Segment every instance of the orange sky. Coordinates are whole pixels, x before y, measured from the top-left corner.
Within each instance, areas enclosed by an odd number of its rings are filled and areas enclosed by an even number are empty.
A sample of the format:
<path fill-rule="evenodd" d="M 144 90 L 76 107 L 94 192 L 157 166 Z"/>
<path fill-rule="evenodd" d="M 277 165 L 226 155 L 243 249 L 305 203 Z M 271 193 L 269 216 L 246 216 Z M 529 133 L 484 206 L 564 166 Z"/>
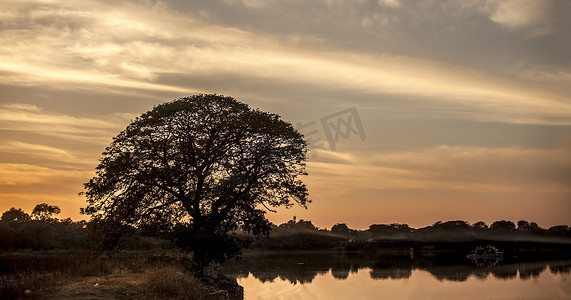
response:
<path fill-rule="evenodd" d="M 61 206 L 61 217 L 80 218 L 82 183 L 94 175 L 94 168 L 105 146 L 134 118 L 157 104 L 183 96 L 202 92 L 228 95 L 262 110 L 280 114 L 312 139 L 307 182 L 313 202 L 307 210 L 296 208 L 269 215 L 270 220 L 279 224 L 295 216 L 313 221 L 317 226 L 329 228 L 340 221 L 361 230 L 374 223 L 407 223 L 414 227 L 425 226 L 440 220 L 493 221 L 502 219 L 535 221 L 543 227 L 571 223 L 571 38 L 571 4 L 555 0 L 456 0 L 443 3 L 432 1 L 269 1 L 247 0 L 225 1 L 121 1 L 2 1 L 0 2 L 0 185 L 0 212 L 16 206 L 29 212 L 41 201 Z M 321 120 L 339 121 L 335 114 L 354 107 L 362 125 L 362 138 L 353 130 L 330 146 Z"/>

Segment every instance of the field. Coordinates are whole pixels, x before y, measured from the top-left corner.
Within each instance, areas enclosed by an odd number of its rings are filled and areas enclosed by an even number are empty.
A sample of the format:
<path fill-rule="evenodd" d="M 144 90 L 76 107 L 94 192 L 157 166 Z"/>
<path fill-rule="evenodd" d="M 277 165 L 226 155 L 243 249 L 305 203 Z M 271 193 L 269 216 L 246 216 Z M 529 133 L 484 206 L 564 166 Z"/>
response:
<path fill-rule="evenodd" d="M 185 267 L 189 262 L 189 258 L 184 254 L 172 251 L 163 253 L 123 252 L 112 255 L 103 255 L 91 252 L 48 251 L 42 252 L 22 251 L 0 254 L 0 277 L 0 299 L 91 299 L 95 298 L 114 299 L 217 299 L 225 295 L 223 291 L 217 291 L 212 288 L 212 284 L 196 278 Z"/>

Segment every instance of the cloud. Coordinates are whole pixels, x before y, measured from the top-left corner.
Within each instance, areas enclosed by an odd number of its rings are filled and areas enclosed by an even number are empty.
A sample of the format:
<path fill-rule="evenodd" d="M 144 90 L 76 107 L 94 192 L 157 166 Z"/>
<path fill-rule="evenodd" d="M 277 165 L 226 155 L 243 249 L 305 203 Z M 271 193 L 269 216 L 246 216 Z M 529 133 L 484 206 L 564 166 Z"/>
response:
<path fill-rule="evenodd" d="M 41 183 L 52 180 L 54 178 L 63 178 L 63 180 L 69 180 L 79 175 L 84 176 L 89 174 L 85 173 L 77 172 L 66 170 L 62 170 L 26 164 L 0 163 L 0 187 L 23 185 L 31 185 Z"/>
<path fill-rule="evenodd" d="M 282 213 L 289 216 L 293 214 L 301 218 L 310 218 L 315 223 L 330 226 L 336 222 L 346 221 L 360 228 L 376 223 L 406 222 L 414 226 L 425 226 L 439 220 L 463 219 L 472 222 L 483 220 L 489 222 L 505 218 L 514 220 L 529 219 L 549 226 L 567 222 L 571 188 L 568 183 L 571 176 L 571 153 L 566 148 L 554 149 L 530 149 L 514 147 L 500 147 L 494 148 L 459 146 L 441 146 L 422 150 L 381 153 L 357 152 L 343 155 L 353 163 L 345 164 L 310 161 L 308 168 L 309 175 L 306 180 L 313 202 L 308 211 L 298 210 Z"/>
<path fill-rule="evenodd" d="M 175 34 L 172 29 L 164 30 L 161 21 L 165 21 L 160 8 L 143 9 L 139 6 L 125 3 L 113 9 L 100 2 L 93 2 L 72 6 L 63 5 L 56 1 L 39 5 L 23 2 L 10 6 L 4 6 L 7 16 L 15 25 L 2 28 L 0 40 L 4 46 L 0 52 L 0 57 L 4 58 L 0 66 L 0 70 L 6 72 L 2 78 L 4 82 L 14 84 L 43 84 L 50 87 L 67 88 L 77 88 L 74 84 L 104 85 L 126 88 L 192 93 L 196 91 L 190 89 L 147 82 L 154 78 L 154 74 L 160 66 L 141 66 L 152 61 L 166 48 L 151 41 L 155 39 L 175 39 L 170 34 Z M 149 20 L 163 19 L 157 22 Z M 64 81 L 67 85 L 58 84 Z M 151 19 L 149 13 L 154 14 Z"/>
<path fill-rule="evenodd" d="M 535 0 L 489 0 L 490 10 L 490 19 L 499 24 L 511 30 L 522 30 L 527 32 L 532 36 L 548 34 L 555 30 L 555 25 L 560 19 L 561 15 L 561 11 L 565 5 L 570 3 L 565 0 L 543 0 L 539 1 Z"/>
<path fill-rule="evenodd" d="M 330 166 L 333 166 L 339 164 L 346 165 L 344 164 L 350 165 L 355 164 L 356 160 L 354 156 L 348 153 L 339 152 L 321 148 L 318 148 L 311 151 L 315 151 L 315 154 L 310 152 L 309 156 L 313 162 L 325 163 Z"/>
<path fill-rule="evenodd" d="M 107 115 L 103 117 L 93 118 L 74 116 L 51 112 L 43 112 L 40 107 L 33 105 L 16 103 L 0 106 L 0 130 L 8 132 L 18 132 L 12 138 L 17 138 L 24 134 L 43 135 L 68 140 L 75 141 L 79 143 L 94 143 L 99 144 L 108 143 L 110 138 L 122 129 L 134 116 L 133 114 L 117 114 Z"/>
<path fill-rule="evenodd" d="M 344 160 L 353 162 L 345 165 L 317 162 L 310 162 L 310 174 L 320 178 L 318 186 L 329 187 L 350 186 L 354 189 L 373 190 L 396 189 L 460 190 L 469 192 L 488 191 L 506 193 L 524 191 L 536 193 L 554 191 L 571 192 L 568 182 L 571 177 L 571 153 L 563 149 L 548 150 L 526 149 L 511 147 L 497 148 L 440 146 L 435 148 L 410 152 L 400 152 L 381 154 L 362 153 L 349 156 L 345 153 Z"/>
<path fill-rule="evenodd" d="M 271 1 L 263 0 L 223 0 L 223 2 L 229 5 L 237 5 L 235 4 L 243 5 L 249 8 L 262 8 Z"/>
<path fill-rule="evenodd" d="M 44 111 L 39 106 L 19 103 L 11 103 L 0 107 L 0 130 L 3 140 L 0 144 L 0 152 L 4 158 L 13 161 L 46 166 L 56 166 L 69 169 L 79 169 L 92 168 L 96 161 L 97 156 L 117 133 L 134 117 L 129 114 L 117 114 L 96 118 L 73 116 Z"/>
<path fill-rule="evenodd" d="M 18 122 L 33 123 L 51 126 L 57 126 L 61 125 L 63 126 L 84 127 L 95 128 L 114 129 L 118 126 L 113 122 L 97 119 L 82 118 L 58 114 L 40 113 L 41 109 L 34 105 L 15 103 L 4 105 L 0 109 L 0 122 Z"/>
<path fill-rule="evenodd" d="M 254 29 L 242 29 L 214 24 L 161 5 L 123 3 L 113 8 L 106 3 L 92 2 L 68 6 L 56 1 L 32 7 L 21 4 L 8 8 L 6 13 L 14 23 L 14 28 L 6 28 L 0 36 L 0 43 L 4 45 L 0 53 L 0 79 L 7 84 L 22 86 L 35 85 L 50 89 L 91 90 L 107 89 L 111 92 L 136 94 L 133 90 L 146 90 L 164 93 L 189 94 L 212 91 L 191 81 L 183 83 L 165 79 L 180 76 L 226 78 L 227 82 L 214 80 L 211 89 L 222 88 L 237 81 L 253 81 L 308 86 L 324 90 L 349 90 L 355 93 L 407 95 L 424 98 L 428 101 L 446 101 L 469 104 L 476 109 L 485 108 L 489 115 L 513 115 L 505 122 L 539 122 L 532 115 L 539 113 L 549 116 L 571 111 L 567 93 L 552 92 L 548 86 L 526 85 L 526 82 L 512 82 L 496 74 L 411 56 L 332 49 L 327 46 L 329 35 L 337 32 L 314 32 L 308 36 L 299 31 L 282 37 L 271 32 L 260 33 Z M 353 33 L 363 25 L 372 27 L 375 22 L 398 22 L 401 16 L 393 16 L 381 10 L 368 13 L 366 1 L 357 3 L 336 1 L 326 5 L 351 8 L 350 21 L 341 18 L 342 22 L 355 22 L 349 27 Z M 293 42 L 283 41 L 315 35 L 317 49 Z M 283 6 L 287 9 L 297 8 L 298 3 L 267 3 L 274 10 Z M 455 6 L 451 10 L 460 12 L 458 19 L 466 10 Z M 320 18 L 332 17 L 336 11 L 315 17 Z M 435 14 L 422 22 L 441 19 Z M 396 1 L 383 1 L 383 5 L 396 5 Z M 246 1 L 245 5 L 255 6 L 256 1 Z M 426 6 L 435 9 L 432 5 L 422 2 Z M 339 39 L 348 33 L 339 33 Z M 193 28 L 181 32 L 180 28 Z M 103 8 L 96 13 L 95 7 Z"/>
<path fill-rule="evenodd" d="M 566 84 L 571 81 L 571 72 L 560 70 L 554 72 L 550 72 L 545 70 L 543 70 L 536 68 L 526 68 L 528 69 L 519 70 L 517 74 L 513 74 L 527 79 L 536 82 L 543 82 L 541 83 L 556 82 Z"/>
<path fill-rule="evenodd" d="M 150 83 L 127 79 L 123 79 L 115 75 L 96 72 L 85 72 L 68 69 L 63 69 L 53 66 L 46 65 L 42 66 L 34 65 L 24 62 L 0 63 L 0 70 L 5 72 L 4 76 L 0 75 L 5 84 L 22 85 L 38 85 L 50 89 L 72 89 L 93 90 L 94 86 L 108 86 L 116 88 L 127 88 L 168 92 L 176 92 L 186 94 L 196 93 L 196 90 L 174 86 Z M 133 74 L 133 69 L 123 68 L 130 73 Z M 141 77 L 140 72 L 135 72 L 135 77 Z M 153 77 L 147 74 L 146 78 Z"/>
<path fill-rule="evenodd" d="M 17 153 L 21 155 L 32 156 L 39 156 L 45 159 L 53 159 L 61 161 L 69 161 L 74 159 L 72 154 L 65 150 L 59 148 L 36 144 L 32 144 L 15 141 L 6 141 L 0 144 L 0 151 L 7 153 Z"/>
<path fill-rule="evenodd" d="M 399 0 L 379 0 L 378 2 L 379 6 L 385 6 L 393 8 L 397 8 L 401 7 L 401 4 Z"/>
<path fill-rule="evenodd" d="M 565 139 L 563 143 L 563 148 L 566 152 L 567 151 L 571 152 L 571 137 L 569 137 Z"/>
<path fill-rule="evenodd" d="M 421 216 L 431 199 L 444 206 L 452 215 L 463 210 L 454 203 L 477 203 L 483 194 L 491 199 L 544 197 L 554 208 L 568 190 L 563 179 L 569 178 L 569 142 L 563 149 L 545 150 L 561 140 L 571 122 L 568 57 L 569 39 L 562 38 L 569 12 L 559 1 L 490 0 L 412 1 L 381 0 L 265 1 L 252 0 L 220 1 L 73 1 L 0 1 L 0 79 L 3 88 L 0 109 L 0 157 L 8 163 L 0 173 L 15 184 L 3 186 L 2 199 L 29 199 L 26 190 L 39 195 L 41 186 L 46 188 L 46 197 L 65 199 L 55 187 L 81 184 L 73 172 L 87 172 L 113 136 L 134 117 L 160 101 L 198 92 L 221 92 L 297 121 L 328 110 L 358 106 L 367 130 L 367 144 L 347 144 L 347 152 L 321 151 L 309 165 L 312 195 L 330 207 L 347 208 L 342 202 L 347 199 L 372 215 L 385 210 L 370 199 L 384 198 L 420 206 L 415 216 Z M 543 35 L 541 39 L 524 39 L 516 32 L 531 36 Z M 30 183 L 24 185 L 28 172 Z M 128 115 L 113 114 L 120 110 Z"/>
<path fill-rule="evenodd" d="M 34 112 L 38 112 L 41 110 L 38 106 L 30 104 L 22 103 L 7 103 L 0 106 L 3 107 L 1 108 L 12 110 L 17 110 Z"/>

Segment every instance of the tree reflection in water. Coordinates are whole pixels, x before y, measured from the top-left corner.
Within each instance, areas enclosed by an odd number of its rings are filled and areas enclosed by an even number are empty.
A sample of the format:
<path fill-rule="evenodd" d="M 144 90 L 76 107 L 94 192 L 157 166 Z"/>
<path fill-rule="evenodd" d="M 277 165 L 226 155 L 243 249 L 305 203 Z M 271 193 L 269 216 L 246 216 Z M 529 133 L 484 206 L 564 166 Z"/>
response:
<path fill-rule="evenodd" d="M 251 273 L 254 277 L 263 282 L 271 282 L 278 278 L 285 280 L 293 284 L 302 283 L 311 283 L 317 275 L 331 273 L 335 279 L 347 279 L 350 273 L 356 273 L 360 269 L 370 269 L 370 277 L 377 280 L 396 279 L 408 279 L 414 270 L 424 270 L 440 281 L 454 281 L 459 282 L 466 281 L 471 275 L 483 281 L 491 275 L 498 279 L 506 280 L 515 278 L 519 275 L 520 280 L 526 280 L 537 277 L 548 268 L 552 274 L 562 274 L 571 272 L 571 260 L 543 261 L 518 262 L 514 261 L 508 261 L 498 265 L 486 266 L 477 266 L 464 257 L 450 254 L 427 257 L 420 256 L 411 260 L 409 256 L 360 254 L 288 253 L 270 253 L 262 255 L 249 255 L 237 262 L 227 263 L 223 267 L 227 275 L 245 279 Z"/>

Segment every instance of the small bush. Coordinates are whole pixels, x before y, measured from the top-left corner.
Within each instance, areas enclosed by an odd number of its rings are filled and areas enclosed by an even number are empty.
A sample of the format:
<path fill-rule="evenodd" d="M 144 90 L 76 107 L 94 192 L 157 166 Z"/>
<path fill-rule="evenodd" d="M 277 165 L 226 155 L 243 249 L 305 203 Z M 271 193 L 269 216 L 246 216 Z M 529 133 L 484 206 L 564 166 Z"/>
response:
<path fill-rule="evenodd" d="M 201 289 L 196 279 L 192 274 L 174 266 L 167 266 L 152 270 L 148 270 L 143 276 L 140 293 L 141 299 L 203 299 L 205 295 L 201 291 Z"/>

